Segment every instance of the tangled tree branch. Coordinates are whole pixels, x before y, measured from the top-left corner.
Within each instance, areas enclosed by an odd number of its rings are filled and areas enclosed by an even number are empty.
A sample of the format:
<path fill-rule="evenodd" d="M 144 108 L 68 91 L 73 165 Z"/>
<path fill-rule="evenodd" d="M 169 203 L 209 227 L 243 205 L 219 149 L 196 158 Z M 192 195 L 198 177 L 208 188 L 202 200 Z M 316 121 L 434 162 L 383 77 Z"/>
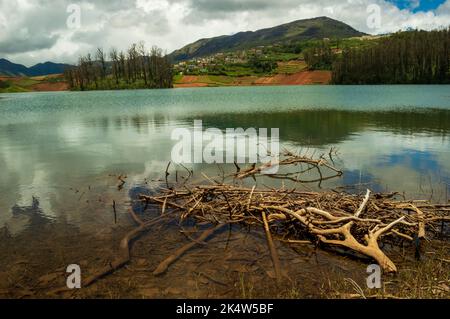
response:
<path fill-rule="evenodd" d="M 259 190 L 254 187 L 250 189 L 224 184 L 192 187 L 189 191 L 179 190 L 168 191 L 164 196 L 171 198 L 172 205 L 181 210 L 180 219 L 192 218 L 200 222 L 221 223 L 238 222 L 250 225 L 262 224 L 266 229 L 266 234 L 274 233 L 289 241 L 312 242 L 316 240 L 326 246 L 340 246 L 373 259 L 387 272 L 397 272 L 397 267 L 380 247 L 379 242 L 385 238 L 398 238 L 402 240 L 411 240 L 417 237 L 423 238 L 427 228 L 431 236 L 436 231 L 438 223 L 448 219 L 446 211 L 450 205 L 434 205 L 424 202 L 419 210 L 412 202 L 399 201 L 377 194 L 373 197 L 369 189 L 363 197 L 346 193 L 326 192 L 304 192 L 284 190 Z M 275 268 L 279 268 L 276 254 L 268 236 L 269 245 Z M 144 201 L 161 203 L 161 199 L 143 196 Z"/>
<path fill-rule="evenodd" d="M 274 158 L 266 163 L 259 165 L 254 164 L 249 168 L 243 170 L 235 162 L 236 169 L 236 173 L 229 175 L 230 176 L 242 180 L 250 177 L 255 178 L 263 175 L 271 178 L 288 180 L 299 183 L 318 183 L 319 187 L 323 181 L 342 176 L 343 172 L 332 165 L 326 160 L 324 154 L 317 159 L 312 158 L 295 154 L 290 151 L 286 150 L 281 154 L 280 158 Z M 318 178 L 308 179 L 301 179 L 300 176 L 311 171 L 316 171 L 318 175 Z M 283 173 L 279 172 L 279 170 L 284 167 L 298 167 L 301 169 L 296 169 Z M 328 174 L 324 174 L 324 168 L 327 170 Z M 332 159 L 331 154 L 329 159 Z"/>
<path fill-rule="evenodd" d="M 328 247 L 339 246 L 373 259 L 387 272 L 397 272 L 397 266 L 378 245 L 387 239 L 394 244 L 404 240 L 413 241 L 431 237 L 443 231 L 442 223 L 449 222 L 450 204 L 434 204 L 427 201 L 416 201 L 396 200 L 396 193 L 384 194 L 373 194 L 369 191 L 363 196 L 336 191 L 308 192 L 295 189 L 257 189 L 255 185 L 251 188 L 224 183 L 226 178 L 231 176 L 234 180 L 260 176 L 275 166 L 280 167 L 295 166 L 295 170 L 275 173 L 266 176 L 298 182 L 318 182 L 320 187 L 322 181 L 343 175 L 341 171 L 328 163 L 322 155 L 319 159 L 313 159 L 286 151 L 279 161 L 243 169 L 235 162 L 237 172 L 227 176 L 223 172 L 222 184 L 204 175 L 212 185 L 188 185 L 188 180 L 194 173 L 184 167 L 188 174 L 183 183 L 174 185 L 169 184 L 169 163 L 165 172 L 166 189 L 156 196 L 140 195 L 139 200 L 144 202 L 146 209 L 151 203 L 161 207 L 161 217 L 145 222 L 130 209 L 130 215 L 137 226 L 122 239 L 117 256 L 108 264 L 83 281 L 83 287 L 91 285 L 99 279 L 122 267 L 130 261 L 130 243 L 153 226 L 165 219 L 177 219 L 181 222 L 188 219 L 213 226 L 201 234 L 199 238 L 181 247 L 160 263 L 153 273 L 157 276 L 165 273 L 171 265 L 190 249 L 206 240 L 210 236 L 226 225 L 235 224 L 263 226 L 274 267 L 276 278 L 280 281 L 282 274 L 279 257 L 273 241 L 277 239 L 283 242 L 292 244 L 319 243 Z M 316 171 L 318 178 L 305 181 L 299 176 Z M 328 157 L 333 161 L 331 151 Z M 324 169 L 332 174 L 325 174 Z"/>

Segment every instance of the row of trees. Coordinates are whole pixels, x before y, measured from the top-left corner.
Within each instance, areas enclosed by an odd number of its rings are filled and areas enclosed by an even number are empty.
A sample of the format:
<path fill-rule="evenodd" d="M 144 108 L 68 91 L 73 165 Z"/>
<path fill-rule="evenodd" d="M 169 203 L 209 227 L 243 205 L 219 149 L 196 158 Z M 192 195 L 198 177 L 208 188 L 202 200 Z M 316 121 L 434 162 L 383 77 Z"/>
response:
<path fill-rule="evenodd" d="M 254 56 L 249 59 L 248 64 L 249 67 L 258 73 L 269 73 L 275 70 L 278 66 L 277 62 L 269 59 L 264 59 L 260 57 L 256 56 Z"/>
<path fill-rule="evenodd" d="M 0 89 L 8 88 L 9 86 L 9 84 L 7 82 L 0 80 Z"/>
<path fill-rule="evenodd" d="M 126 52 L 119 52 L 115 49 L 111 49 L 107 55 L 102 48 L 98 48 L 94 56 L 88 54 L 79 58 L 78 65 L 74 68 L 66 70 L 65 75 L 67 81 L 71 89 L 78 90 L 119 89 L 138 88 L 169 88 L 173 87 L 173 69 L 172 64 L 168 56 L 163 54 L 161 49 L 154 46 L 148 52 L 143 42 L 136 44 L 132 44 Z"/>
<path fill-rule="evenodd" d="M 331 69 L 332 65 L 335 60 L 335 55 L 332 50 L 331 46 L 325 41 L 321 41 L 317 46 L 307 48 L 303 50 L 303 54 L 305 61 L 308 65 L 310 69 L 317 70 L 327 70 Z"/>
<path fill-rule="evenodd" d="M 450 83 L 450 29 L 427 32 L 423 31 L 413 31 L 403 32 L 381 39 L 371 46 L 366 47 L 345 49 L 333 64 L 333 83 L 338 84 L 441 84 Z"/>

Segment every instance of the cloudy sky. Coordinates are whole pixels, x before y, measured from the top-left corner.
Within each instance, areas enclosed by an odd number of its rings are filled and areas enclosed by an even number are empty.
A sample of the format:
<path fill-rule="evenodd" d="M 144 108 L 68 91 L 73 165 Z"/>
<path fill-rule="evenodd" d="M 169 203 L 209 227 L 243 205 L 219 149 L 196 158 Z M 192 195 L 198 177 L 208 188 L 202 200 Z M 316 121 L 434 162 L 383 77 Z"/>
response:
<path fill-rule="evenodd" d="M 450 0 L 80 0 L 0 0 L 0 57 L 29 66 L 39 62 L 49 61 L 74 63 L 79 55 L 92 51 L 97 47 L 124 49 L 132 43 L 143 40 L 149 45 L 158 45 L 169 52 L 201 38 L 269 27 L 299 19 L 321 16 L 328 16 L 345 22 L 359 30 L 373 34 L 390 32 L 409 27 L 427 29 L 448 26 L 450 22 Z M 381 23 L 375 28 L 366 22 L 374 12 L 374 8 L 379 8 Z M 78 7 L 81 16 L 78 21 Z"/>

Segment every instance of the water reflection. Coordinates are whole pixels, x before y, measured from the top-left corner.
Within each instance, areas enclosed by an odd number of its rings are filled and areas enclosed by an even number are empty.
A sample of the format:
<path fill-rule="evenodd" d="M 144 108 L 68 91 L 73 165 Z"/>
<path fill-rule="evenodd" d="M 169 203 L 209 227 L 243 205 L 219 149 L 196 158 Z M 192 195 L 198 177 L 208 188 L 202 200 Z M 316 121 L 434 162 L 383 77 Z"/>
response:
<path fill-rule="evenodd" d="M 375 191 L 397 190 L 411 195 L 426 196 L 433 194 L 435 200 L 445 200 L 450 182 L 450 100 L 447 86 L 429 86 L 417 91 L 417 87 L 313 88 L 239 88 L 155 91 L 66 93 L 10 95 L 0 101 L 0 215 L 0 226 L 16 224 L 15 232 L 30 224 L 31 220 L 23 219 L 23 224 L 16 222 L 22 218 L 17 207 L 39 209 L 37 217 L 47 219 L 58 218 L 84 229 L 107 222 L 111 223 L 111 200 L 126 202 L 130 188 L 161 177 L 170 159 L 170 152 L 175 142 L 170 139 L 172 130 L 177 127 L 192 127 L 194 119 L 201 119 L 205 128 L 216 127 L 221 129 L 243 127 L 269 128 L 278 127 L 283 145 L 290 148 L 324 152 L 331 147 L 338 147 L 340 156 L 339 164 L 346 171 L 342 178 L 327 182 L 327 188 L 359 183 L 362 189 L 367 183 Z M 121 194 L 115 186 L 114 174 L 128 174 L 127 187 Z M 194 171 L 206 170 L 210 176 L 217 173 L 217 166 L 196 166 Z"/>
<path fill-rule="evenodd" d="M 24 226 L 31 228 L 37 227 L 41 227 L 46 224 L 52 222 L 52 219 L 47 216 L 43 211 L 40 206 L 39 199 L 35 197 L 32 197 L 32 202 L 30 206 L 22 206 L 16 205 L 11 208 L 12 217 L 6 229 L 8 231 L 9 235 L 13 235 L 19 232 Z"/>
<path fill-rule="evenodd" d="M 353 135 L 369 130 L 387 131 L 394 134 L 411 135 L 426 134 L 447 138 L 450 131 L 450 110 L 426 109 L 414 112 L 408 111 L 398 111 L 372 112 L 337 110 L 319 110 L 306 110 L 283 112 L 267 112 L 255 114 L 217 114 L 211 115 L 207 114 L 202 116 L 203 121 L 205 126 L 225 129 L 229 127 L 276 127 L 280 128 L 280 136 L 282 140 L 302 145 L 321 147 L 325 145 L 337 144 L 347 140 Z M 190 123 L 197 118 L 191 117 Z"/>

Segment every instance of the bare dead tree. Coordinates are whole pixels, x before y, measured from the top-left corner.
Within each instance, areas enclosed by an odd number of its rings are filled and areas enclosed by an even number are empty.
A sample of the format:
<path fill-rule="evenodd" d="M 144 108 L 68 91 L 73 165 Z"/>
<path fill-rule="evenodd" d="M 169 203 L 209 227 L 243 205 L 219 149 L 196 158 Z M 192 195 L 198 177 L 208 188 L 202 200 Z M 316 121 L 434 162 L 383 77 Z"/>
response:
<path fill-rule="evenodd" d="M 106 77 L 106 57 L 104 52 L 102 48 L 98 48 L 96 53 L 96 57 L 97 61 L 99 61 L 101 69 L 101 70 L 100 74 L 102 79 L 105 79 Z"/>

